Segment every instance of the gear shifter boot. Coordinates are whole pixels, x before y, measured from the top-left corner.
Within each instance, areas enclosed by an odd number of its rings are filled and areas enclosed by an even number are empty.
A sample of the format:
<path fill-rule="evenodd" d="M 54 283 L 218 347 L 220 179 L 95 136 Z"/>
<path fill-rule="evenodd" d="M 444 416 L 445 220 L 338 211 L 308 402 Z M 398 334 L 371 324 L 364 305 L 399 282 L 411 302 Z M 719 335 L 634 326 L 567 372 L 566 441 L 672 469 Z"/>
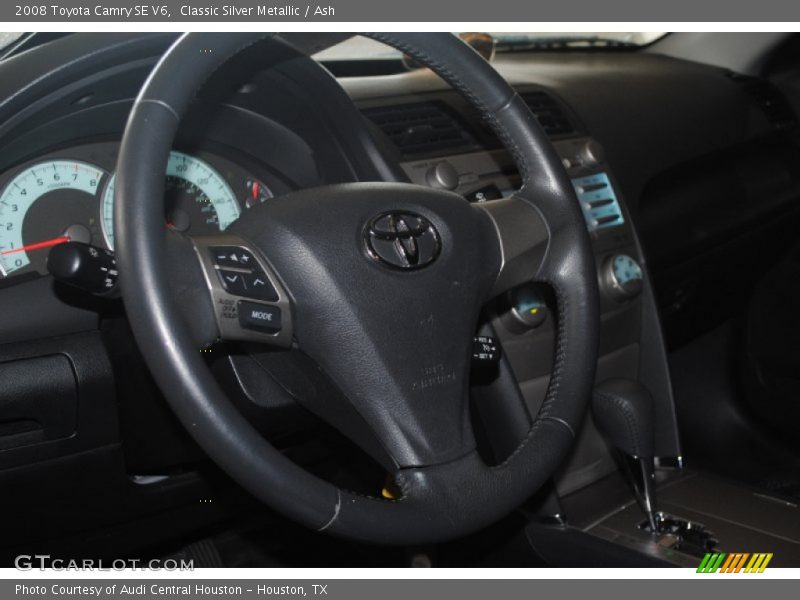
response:
<path fill-rule="evenodd" d="M 654 453 L 655 420 L 652 397 L 647 389 L 636 381 L 624 379 L 612 379 L 603 382 L 596 387 L 593 396 L 593 415 L 597 426 L 610 444 L 624 455 L 628 475 L 632 480 L 637 499 L 651 526 L 651 531 L 658 532 L 655 482 Z"/>

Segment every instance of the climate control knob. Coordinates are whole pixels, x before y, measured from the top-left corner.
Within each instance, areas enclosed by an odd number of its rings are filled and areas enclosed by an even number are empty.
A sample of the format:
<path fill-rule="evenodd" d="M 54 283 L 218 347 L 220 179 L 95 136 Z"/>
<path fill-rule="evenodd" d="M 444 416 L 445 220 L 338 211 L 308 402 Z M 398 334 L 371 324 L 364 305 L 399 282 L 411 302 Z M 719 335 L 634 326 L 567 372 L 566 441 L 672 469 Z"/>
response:
<path fill-rule="evenodd" d="M 603 265 L 601 275 L 601 283 L 603 291 L 614 300 L 622 301 L 634 298 L 641 293 L 643 285 L 643 272 L 641 267 L 635 259 L 626 254 L 617 254 L 608 258 Z"/>

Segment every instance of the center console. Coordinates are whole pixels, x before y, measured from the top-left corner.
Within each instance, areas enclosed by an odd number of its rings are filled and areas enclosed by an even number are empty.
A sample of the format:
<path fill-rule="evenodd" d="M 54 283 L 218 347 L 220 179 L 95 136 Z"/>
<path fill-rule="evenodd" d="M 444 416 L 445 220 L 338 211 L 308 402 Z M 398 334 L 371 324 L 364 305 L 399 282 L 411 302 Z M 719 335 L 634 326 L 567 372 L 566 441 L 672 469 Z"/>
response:
<path fill-rule="evenodd" d="M 547 524 L 533 523 L 528 531 L 528 538 L 538 556 L 565 566 L 578 566 L 566 551 L 568 543 L 578 545 L 588 552 L 581 559 L 595 567 L 601 559 L 591 551 L 603 552 L 612 546 L 623 564 L 645 557 L 652 562 L 697 569 L 707 553 L 749 555 L 742 568 L 748 566 L 750 557 L 761 554 L 771 567 L 796 566 L 800 556 L 800 510 L 796 504 L 708 473 L 689 469 L 662 469 L 657 472 L 658 498 L 662 524 L 658 536 L 652 536 L 644 516 L 631 495 L 628 485 L 617 473 L 561 499 L 564 511 L 569 517 L 569 528 L 558 530 Z M 574 557 L 579 554 L 573 545 L 570 550 Z"/>

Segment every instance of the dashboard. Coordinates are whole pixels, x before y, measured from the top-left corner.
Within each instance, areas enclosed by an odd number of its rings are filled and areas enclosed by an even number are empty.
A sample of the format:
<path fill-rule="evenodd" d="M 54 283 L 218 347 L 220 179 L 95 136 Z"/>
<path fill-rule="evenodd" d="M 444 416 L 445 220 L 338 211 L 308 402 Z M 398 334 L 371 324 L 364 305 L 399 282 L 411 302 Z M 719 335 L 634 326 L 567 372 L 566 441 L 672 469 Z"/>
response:
<path fill-rule="evenodd" d="M 105 508 L 99 497 L 129 508 L 129 515 L 164 512 L 165 506 L 196 505 L 199 491 L 186 471 L 204 458 L 175 424 L 139 355 L 120 304 L 71 293 L 46 276 L 48 249 L 71 240 L 113 251 L 113 203 L 117 155 L 128 112 L 148 72 L 174 39 L 174 34 L 118 34 L 68 35 L 0 63 L 0 376 L 0 405 L 13 407 L 0 415 L 0 483 L 7 489 L 35 489 L 38 498 L 61 497 L 49 485 L 69 490 L 70 519 L 44 509 L 29 521 L 43 532 L 95 522 Z M 796 239 L 796 219 L 788 219 L 800 194 L 800 161 L 793 120 L 775 111 L 781 99 L 770 86 L 714 68 L 636 51 L 499 54 L 494 64 L 537 113 L 573 182 L 592 240 L 603 294 L 599 377 L 626 377 L 642 381 L 654 393 L 659 411 L 658 454 L 677 459 L 681 453 L 662 330 L 675 345 L 741 309 L 738 290 L 721 282 L 740 281 L 758 272 L 758 259 L 782 239 Z M 164 176 L 166 208 L 163 226 L 194 235 L 219 234 L 251 207 L 298 189 L 351 181 L 397 180 L 453 190 L 479 203 L 511 194 L 520 180 L 510 159 L 467 103 L 427 71 L 336 78 L 314 61 L 278 42 L 266 42 L 236 59 L 203 89 L 180 130 Z M 548 290 L 525 285 L 487 307 L 486 323 L 499 338 L 531 412 L 538 410 L 548 386 L 557 320 Z M 268 357 L 259 356 L 255 365 L 224 355 L 216 372 L 265 431 L 297 418 L 291 398 L 276 408 L 248 378 L 248 372 L 269 370 Z M 598 433 L 587 422 L 572 458 L 556 482 L 567 493 L 615 468 Z M 170 478 L 174 491 L 167 500 L 132 482 L 177 472 L 191 482 Z M 104 491 L 88 501 L 71 482 L 84 480 L 86 472 L 96 474 Z M 11 525 L 8 538 L 29 539 L 37 533 Z M 23 512 L 37 505 L 20 496 L 14 509 Z M 742 228 L 754 222 L 760 225 L 745 236 Z"/>

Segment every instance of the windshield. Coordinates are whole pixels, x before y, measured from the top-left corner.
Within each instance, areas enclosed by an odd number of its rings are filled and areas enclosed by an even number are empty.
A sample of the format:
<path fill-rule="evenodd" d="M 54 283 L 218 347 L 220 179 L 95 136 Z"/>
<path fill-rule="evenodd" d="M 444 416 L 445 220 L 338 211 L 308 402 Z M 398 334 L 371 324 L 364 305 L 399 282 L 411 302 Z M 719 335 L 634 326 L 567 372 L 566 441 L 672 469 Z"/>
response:
<path fill-rule="evenodd" d="M 666 32 L 625 32 L 621 33 L 577 32 L 541 32 L 537 33 L 492 32 L 488 33 L 496 40 L 498 52 L 521 50 L 576 48 L 601 48 L 625 46 L 636 47 L 648 44 L 664 36 Z M 370 59 L 382 60 L 399 58 L 400 52 L 373 40 L 356 36 L 315 55 L 319 61 L 361 60 Z M 0 51 L 12 44 L 25 34 L 18 32 L 0 32 Z"/>
<path fill-rule="evenodd" d="M 664 36 L 666 32 L 623 32 L 619 33 L 597 32 L 537 32 L 531 33 L 499 32 L 488 33 L 496 40 L 498 52 L 526 50 L 584 49 L 618 47 L 629 47 L 634 48 L 646 45 Z M 397 59 L 401 56 L 398 51 L 383 44 L 367 38 L 355 36 L 315 55 L 316 60 L 324 61 L 371 60 Z"/>

